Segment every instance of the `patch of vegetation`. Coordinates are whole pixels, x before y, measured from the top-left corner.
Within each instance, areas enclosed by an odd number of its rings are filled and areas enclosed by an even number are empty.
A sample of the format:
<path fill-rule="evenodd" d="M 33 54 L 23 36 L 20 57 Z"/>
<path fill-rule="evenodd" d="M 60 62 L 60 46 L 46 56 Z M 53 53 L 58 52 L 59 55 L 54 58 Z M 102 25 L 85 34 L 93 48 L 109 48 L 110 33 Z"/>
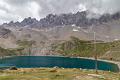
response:
<path fill-rule="evenodd" d="M 24 52 L 20 52 L 24 54 L 22 55 L 31 55 L 32 47 L 37 43 L 35 41 L 31 40 L 30 41 L 26 40 L 18 40 L 17 43 L 21 48 L 24 48 Z M 25 51 L 26 51 L 26 52 L 25 53 Z"/>
<path fill-rule="evenodd" d="M 29 40 L 18 40 L 17 43 L 18 45 L 25 48 L 30 47 L 33 45 L 35 45 L 36 42 L 32 40 L 28 41 Z"/>
<path fill-rule="evenodd" d="M 61 43 L 54 47 L 55 51 L 58 51 L 56 52 L 60 53 L 65 56 L 72 56 L 79 57 L 77 56 L 82 57 L 93 57 L 96 53 L 98 56 L 99 57 L 100 57 L 104 55 L 109 51 L 118 50 L 120 49 L 120 41 L 108 42 L 96 41 L 94 44 L 94 41 L 86 41 L 80 40 L 80 39 L 75 37 L 71 37 L 71 40 L 67 41 L 65 41 Z M 95 49 L 96 46 L 96 51 Z M 111 52 L 110 54 L 112 54 Z M 118 55 L 120 55 L 119 53 Z"/>
<path fill-rule="evenodd" d="M 7 49 L 0 47 L 0 55 L 1 57 L 8 56 L 21 55 L 21 51 L 24 49 L 22 48 L 11 49 Z"/>
<path fill-rule="evenodd" d="M 93 70 L 87 70 L 71 69 L 67 69 L 57 68 L 55 72 L 50 72 L 54 70 L 54 68 L 36 68 L 32 69 L 33 68 L 29 69 L 25 69 L 11 70 L 6 70 L 1 73 L 0 71 L 0 80 L 118 80 L 120 79 L 120 75 L 119 73 L 115 73 L 103 71 L 99 71 L 99 74 L 95 74 L 95 71 Z"/>
<path fill-rule="evenodd" d="M 33 45 L 35 45 L 35 41 L 30 40 L 32 41 L 22 40 L 18 40 L 17 43 L 19 46 L 18 48 L 11 48 L 7 49 L 0 47 L 0 55 L 1 57 L 8 56 L 17 56 L 26 55 L 30 55 L 31 51 Z M 26 52 L 25 53 L 25 51 L 26 51 Z"/>

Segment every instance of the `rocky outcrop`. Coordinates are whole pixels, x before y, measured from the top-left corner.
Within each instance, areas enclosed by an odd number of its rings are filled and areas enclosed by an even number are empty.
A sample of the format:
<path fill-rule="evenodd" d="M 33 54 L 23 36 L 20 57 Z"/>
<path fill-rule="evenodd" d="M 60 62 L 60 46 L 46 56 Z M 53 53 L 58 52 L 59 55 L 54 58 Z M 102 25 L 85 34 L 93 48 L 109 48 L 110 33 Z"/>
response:
<path fill-rule="evenodd" d="M 8 38 L 11 33 L 12 32 L 8 29 L 2 28 L 0 28 L 0 38 Z"/>

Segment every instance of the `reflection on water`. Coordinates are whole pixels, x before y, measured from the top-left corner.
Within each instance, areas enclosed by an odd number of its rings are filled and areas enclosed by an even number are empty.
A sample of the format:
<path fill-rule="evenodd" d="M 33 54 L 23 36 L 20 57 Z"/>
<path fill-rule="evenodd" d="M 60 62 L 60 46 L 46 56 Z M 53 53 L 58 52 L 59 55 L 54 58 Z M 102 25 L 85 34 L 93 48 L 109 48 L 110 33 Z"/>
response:
<path fill-rule="evenodd" d="M 67 68 L 75 68 L 90 69 L 95 69 L 95 62 L 94 60 L 86 59 L 77 58 L 61 57 L 45 56 L 15 56 L 17 57 L 13 57 L 5 58 L 0 60 L 0 66 L 15 66 L 19 68 L 27 68 L 42 67 L 55 67 L 55 66 Z M 98 69 L 101 70 L 113 71 L 115 72 L 119 71 L 119 69 L 117 65 L 116 64 L 100 61 L 98 61 Z"/>

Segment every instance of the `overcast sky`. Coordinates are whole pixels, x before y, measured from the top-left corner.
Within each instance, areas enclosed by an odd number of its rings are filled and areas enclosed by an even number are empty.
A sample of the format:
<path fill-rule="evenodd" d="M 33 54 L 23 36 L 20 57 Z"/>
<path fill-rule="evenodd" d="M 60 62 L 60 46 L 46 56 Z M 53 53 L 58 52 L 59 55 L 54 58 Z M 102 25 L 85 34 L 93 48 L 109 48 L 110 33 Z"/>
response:
<path fill-rule="evenodd" d="M 87 10 L 91 12 L 92 13 L 102 14 L 105 13 L 114 13 L 120 11 L 120 0 L 0 0 L 0 23 L 7 22 L 12 21 L 10 20 L 16 21 L 20 21 L 27 17 L 33 17 L 39 20 L 41 18 L 46 16 L 47 14 L 52 13 L 60 14 L 61 13 L 71 13 L 69 12 L 76 13 L 78 11 L 82 11 Z"/>

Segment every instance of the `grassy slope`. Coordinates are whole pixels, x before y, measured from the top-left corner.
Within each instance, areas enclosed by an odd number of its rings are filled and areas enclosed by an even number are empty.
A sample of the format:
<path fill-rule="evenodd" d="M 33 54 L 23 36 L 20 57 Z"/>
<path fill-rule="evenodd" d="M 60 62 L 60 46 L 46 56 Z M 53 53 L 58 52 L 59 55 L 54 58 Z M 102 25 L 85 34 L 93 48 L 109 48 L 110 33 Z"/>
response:
<path fill-rule="evenodd" d="M 110 59 L 112 58 L 114 60 L 118 60 L 119 62 L 120 58 L 120 50 L 119 50 L 120 48 L 120 41 L 108 42 L 105 43 L 105 42 L 96 43 L 96 53 L 94 50 L 94 46 L 93 41 L 83 41 L 75 37 L 72 37 L 71 40 L 67 41 L 64 42 L 58 45 L 57 45 L 55 50 L 63 55 L 68 56 L 72 56 L 79 57 L 77 56 L 82 57 L 94 57 L 94 54 L 97 53 L 99 58 Z M 118 51 L 116 54 L 115 55 L 115 51 Z M 107 53 L 108 52 L 110 53 Z"/>
<path fill-rule="evenodd" d="M 33 68 L 35 69 L 21 69 L 14 71 L 10 70 L 12 71 L 8 70 L 4 71 L 0 71 L 0 80 L 120 80 L 120 75 L 119 73 L 115 73 L 109 72 L 99 71 L 99 75 L 98 73 L 99 76 L 92 76 L 93 74 L 95 75 L 95 71 L 91 70 L 87 70 L 71 69 L 64 69 L 56 68 L 58 69 L 50 68 L 35 68 L 37 69 Z"/>
<path fill-rule="evenodd" d="M 58 53 L 64 56 L 68 56 L 81 57 L 94 57 L 94 54 L 97 53 L 99 58 L 110 59 L 112 58 L 114 60 L 120 61 L 120 41 L 109 42 L 105 43 L 101 42 L 102 43 L 96 43 L 96 53 L 94 50 L 94 46 L 93 41 L 84 41 L 79 39 L 75 37 L 71 37 L 71 40 L 58 43 L 56 43 L 52 45 L 51 44 L 52 50 L 54 53 Z M 20 46 L 20 48 L 12 49 L 5 49 L 0 47 L 0 56 L 4 56 L 19 55 L 29 55 L 27 54 L 31 51 L 28 49 L 32 49 L 32 47 L 30 47 L 36 43 L 33 41 L 19 41 L 17 42 Z M 28 51 L 26 52 L 25 53 L 25 48 Z"/>

